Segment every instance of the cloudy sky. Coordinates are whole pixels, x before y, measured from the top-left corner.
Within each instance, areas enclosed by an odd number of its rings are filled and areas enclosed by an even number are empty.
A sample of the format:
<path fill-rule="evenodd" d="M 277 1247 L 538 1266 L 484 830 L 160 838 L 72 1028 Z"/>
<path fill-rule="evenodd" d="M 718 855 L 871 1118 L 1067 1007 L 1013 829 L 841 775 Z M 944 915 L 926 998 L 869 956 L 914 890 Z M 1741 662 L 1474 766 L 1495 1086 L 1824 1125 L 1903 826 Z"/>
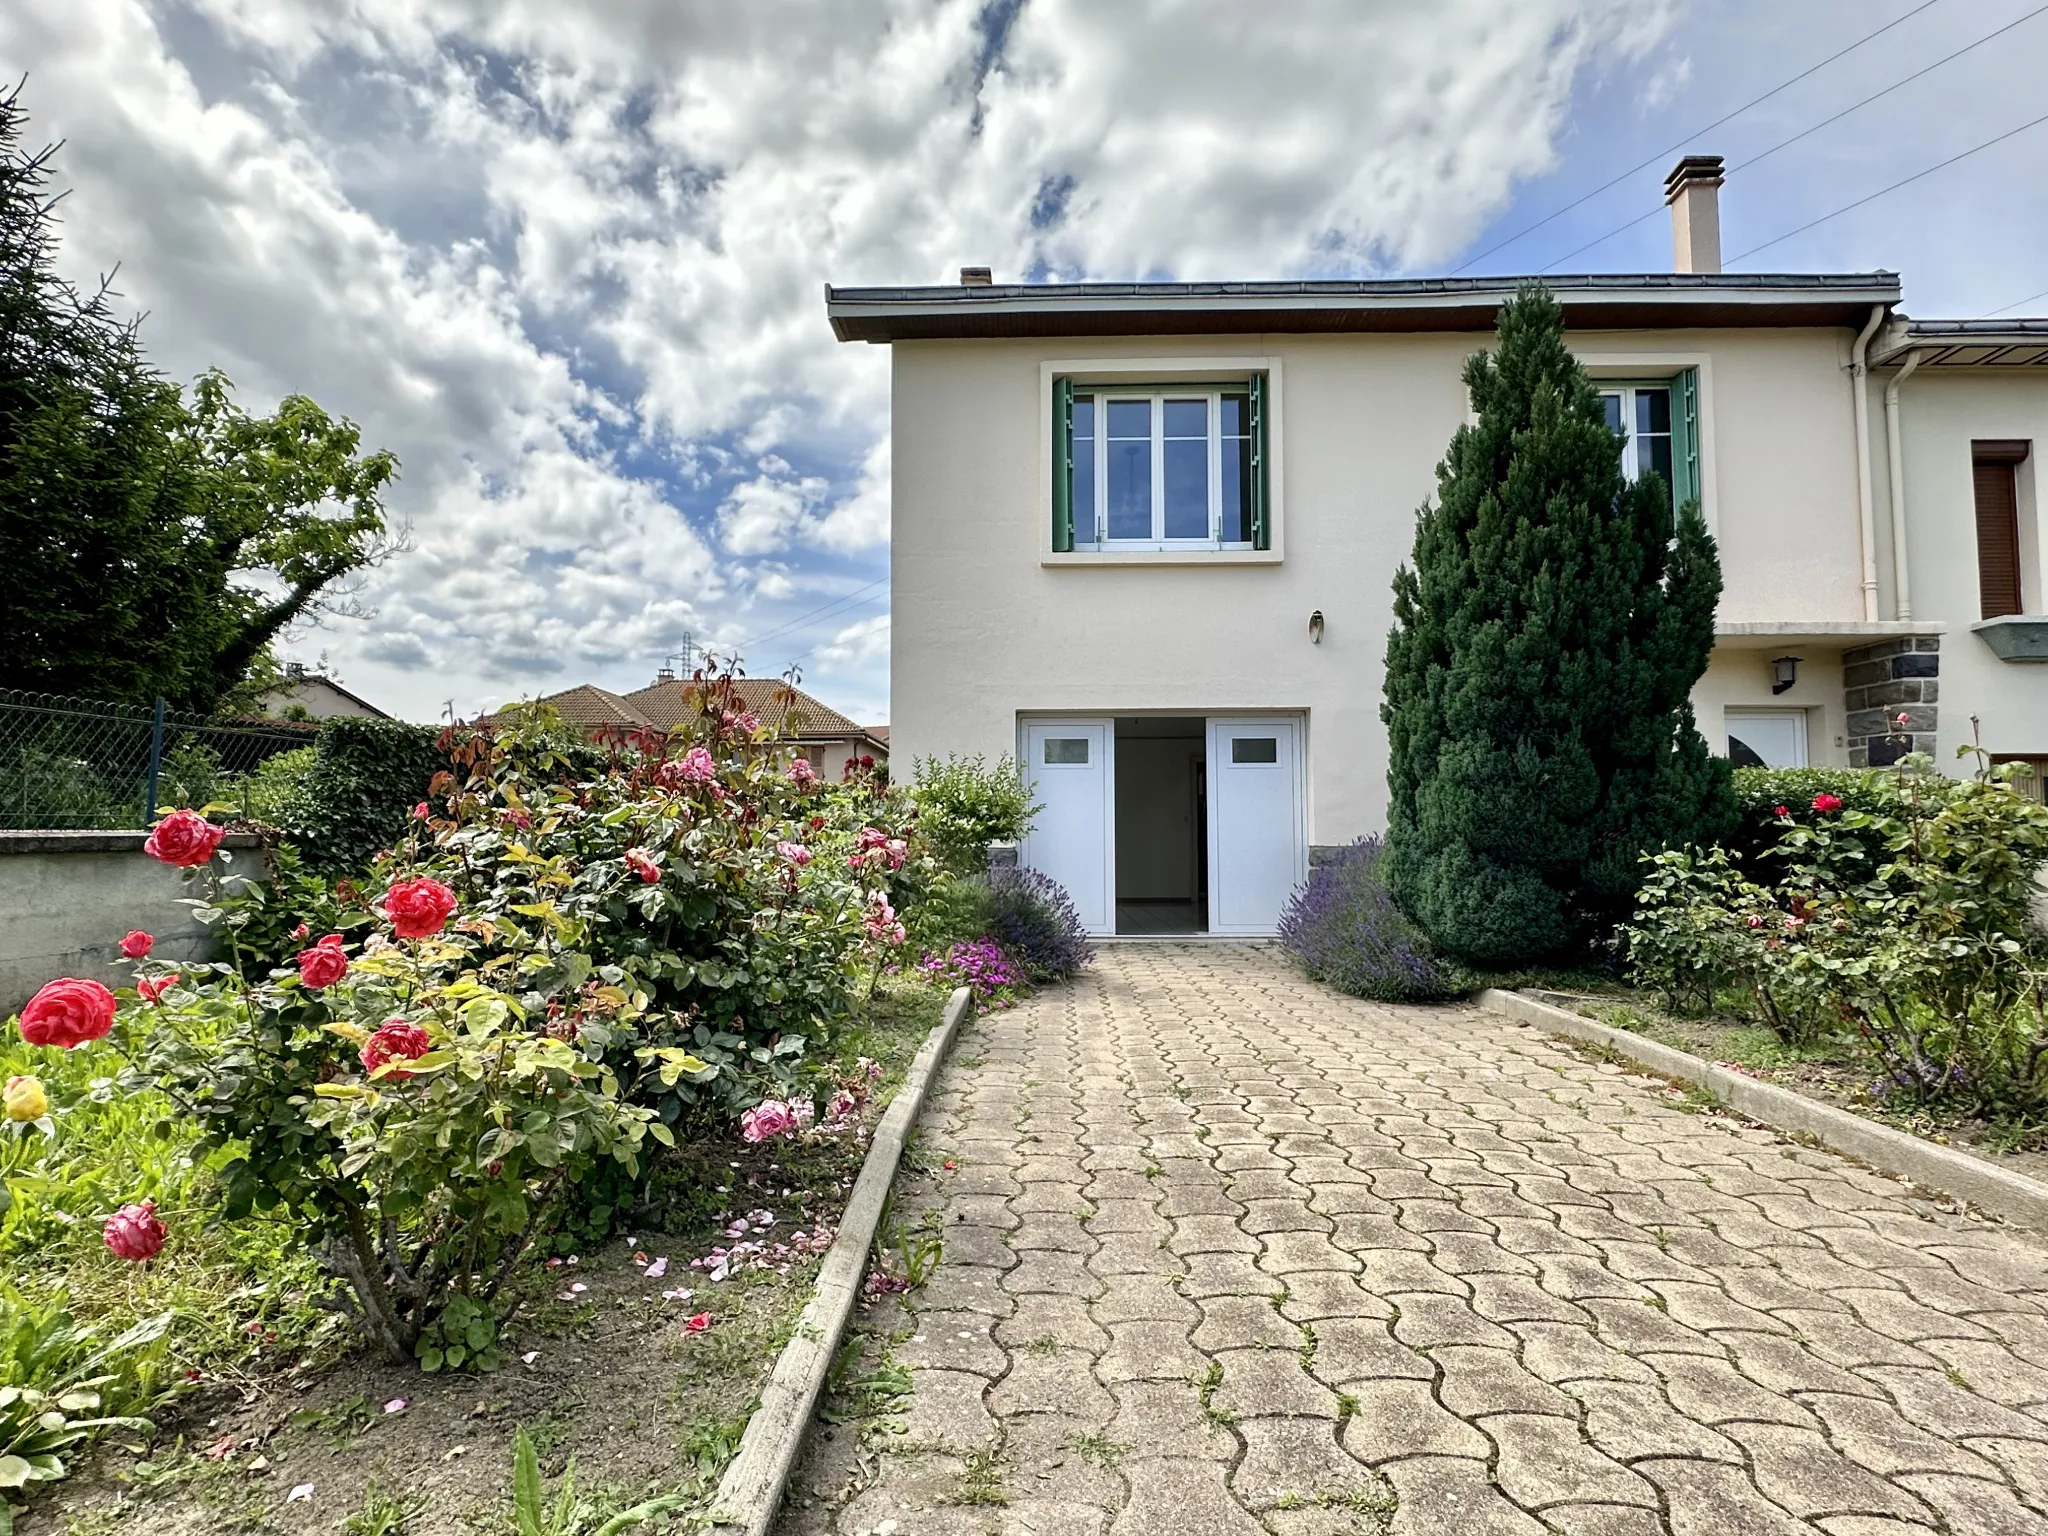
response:
<path fill-rule="evenodd" d="M 26 74 L 36 132 L 63 141 L 67 266 L 84 279 L 116 266 L 157 362 L 181 377 L 218 364 L 257 409 L 296 389 L 353 418 L 405 466 L 389 504 L 414 546 L 367 583 L 374 618 L 305 630 L 286 647 L 396 712 L 423 719 L 588 682 L 636 688 L 686 639 L 741 651 L 754 675 L 801 664 L 806 686 L 866 721 L 888 718 L 886 351 L 833 343 L 822 312 L 821 283 L 933 282 L 973 262 L 1010 281 L 1669 269 L 1660 178 L 1679 151 L 1725 154 L 1724 247 L 1742 271 L 1899 269 L 1914 314 L 1976 316 L 2048 290 L 2047 123 L 1786 240 L 1765 242 L 2038 117 L 2048 20 L 2027 0 L 1340 0 L 719 0 L 15 0 L 0 6 L 0 71 Z M 1716 127 L 1717 120 L 1817 63 L 1819 70 Z"/>

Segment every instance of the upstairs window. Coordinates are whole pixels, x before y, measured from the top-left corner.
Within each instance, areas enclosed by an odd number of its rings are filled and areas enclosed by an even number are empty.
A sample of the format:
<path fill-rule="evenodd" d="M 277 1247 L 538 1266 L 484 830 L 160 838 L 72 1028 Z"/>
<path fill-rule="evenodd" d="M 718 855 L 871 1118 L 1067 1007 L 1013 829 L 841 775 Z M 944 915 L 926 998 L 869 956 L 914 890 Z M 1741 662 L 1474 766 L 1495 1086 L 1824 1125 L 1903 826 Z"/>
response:
<path fill-rule="evenodd" d="M 1670 378 L 1636 382 L 1596 381 L 1610 430 L 1623 440 L 1623 474 L 1632 481 L 1652 471 L 1661 477 L 1671 494 L 1674 506 L 1698 500 L 1701 494 L 1698 462 L 1697 371 L 1688 369 Z"/>
<path fill-rule="evenodd" d="M 1064 379 L 1055 380 L 1053 547 L 1059 551 L 1263 550 L 1270 547 L 1265 441 L 1266 381 L 1256 377 L 1242 384 L 1089 386 Z"/>
<path fill-rule="evenodd" d="M 2016 469 L 2027 457 L 2031 446 L 2027 440 L 1977 440 L 1972 443 L 1973 491 L 1981 617 L 1987 619 L 2025 612 L 2018 495 Z"/>

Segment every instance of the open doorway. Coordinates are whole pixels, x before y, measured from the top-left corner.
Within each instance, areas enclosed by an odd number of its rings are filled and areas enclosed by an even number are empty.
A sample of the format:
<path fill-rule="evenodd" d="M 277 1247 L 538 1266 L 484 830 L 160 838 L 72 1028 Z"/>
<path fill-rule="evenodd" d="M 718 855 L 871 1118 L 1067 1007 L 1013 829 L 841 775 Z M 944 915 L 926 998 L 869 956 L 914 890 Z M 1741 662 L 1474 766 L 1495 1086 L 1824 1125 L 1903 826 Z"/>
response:
<path fill-rule="evenodd" d="M 1133 717 L 1115 719 L 1115 932 L 1120 935 L 1196 934 L 1208 931 L 1208 867 L 1206 721 L 1200 717 Z"/>

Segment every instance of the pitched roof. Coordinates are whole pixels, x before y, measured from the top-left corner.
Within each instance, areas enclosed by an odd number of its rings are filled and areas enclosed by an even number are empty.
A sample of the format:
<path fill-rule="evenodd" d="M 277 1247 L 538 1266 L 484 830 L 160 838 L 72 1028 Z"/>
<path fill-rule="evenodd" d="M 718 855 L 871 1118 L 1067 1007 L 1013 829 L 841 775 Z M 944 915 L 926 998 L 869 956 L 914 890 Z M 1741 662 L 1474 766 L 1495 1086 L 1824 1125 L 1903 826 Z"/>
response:
<path fill-rule="evenodd" d="M 546 696 L 533 702 L 552 706 L 569 723 L 591 727 L 612 726 L 630 728 L 645 727 L 654 723 L 624 698 L 591 685 L 582 685 L 557 694 Z"/>
<path fill-rule="evenodd" d="M 779 679 L 735 678 L 733 686 L 745 708 L 757 715 L 765 725 L 784 728 L 794 737 L 808 740 L 853 738 L 864 734 L 856 723 L 801 690 L 791 689 Z M 692 684 L 682 679 L 665 679 L 625 696 L 625 701 L 658 727 L 669 728 L 696 717 L 689 696 Z"/>

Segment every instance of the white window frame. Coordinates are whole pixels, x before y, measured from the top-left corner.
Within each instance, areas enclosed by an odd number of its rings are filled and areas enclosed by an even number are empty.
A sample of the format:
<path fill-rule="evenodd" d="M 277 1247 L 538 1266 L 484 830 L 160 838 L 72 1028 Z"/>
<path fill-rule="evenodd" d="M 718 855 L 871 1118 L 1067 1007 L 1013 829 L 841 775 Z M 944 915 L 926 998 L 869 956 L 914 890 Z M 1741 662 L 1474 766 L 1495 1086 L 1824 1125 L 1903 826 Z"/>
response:
<path fill-rule="evenodd" d="M 1081 386 L 1075 390 L 1076 401 L 1086 396 L 1091 402 L 1094 505 L 1085 524 L 1089 537 L 1083 538 L 1082 509 L 1075 507 L 1075 552 L 1088 553 L 1107 551 L 1216 551 L 1249 552 L 1255 548 L 1252 540 L 1226 541 L 1221 536 L 1222 500 L 1222 404 L 1225 394 L 1245 395 L 1245 411 L 1250 412 L 1249 394 L 1241 387 L 1202 384 L 1168 385 L 1135 390 L 1106 386 Z M 1151 534 L 1145 538 L 1108 538 L 1108 407 L 1113 404 L 1140 402 L 1150 404 L 1150 438 Z M 1166 537 L 1165 408 L 1168 401 L 1185 402 L 1202 399 L 1207 409 L 1208 534 L 1204 537 Z M 1249 451 L 1249 431 L 1243 437 Z"/>
<path fill-rule="evenodd" d="M 1699 493 L 1702 514 L 1709 532 L 1719 537 L 1716 406 L 1714 359 L 1710 353 L 1657 349 L 1638 352 L 1619 350 L 1575 352 L 1578 361 L 1586 368 L 1597 391 L 1605 393 L 1624 383 L 1647 383 L 1693 369 L 1697 383 L 1696 416 Z"/>
<path fill-rule="evenodd" d="M 1603 397 L 1618 396 L 1622 402 L 1623 436 L 1624 443 L 1622 465 L 1625 480 L 1633 482 L 1642 474 L 1638 445 L 1638 434 L 1634 424 L 1636 417 L 1636 396 L 1639 390 L 1660 390 L 1670 397 L 1675 387 L 1671 382 L 1642 380 L 1625 383 L 1594 379 L 1596 391 Z M 1669 440 L 1675 440 L 1675 433 L 1665 432 L 1664 436 Z M 1676 410 L 1676 401 L 1668 401 L 1668 408 Z"/>
<path fill-rule="evenodd" d="M 1039 563 L 1045 567 L 1136 565 L 1276 565 L 1284 562 L 1287 527 L 1284 358 L 1273 355 L 1152 354 L 1141 356 L 1119 355 L 1068 356 L 1039 359 L 1038 509 L 1052 506 L 1053 381 L 1070 377 L 1077 391 L 1095 394 L 1117 391 L 1119 379 L 1143 387 L 1129 392 L 1172 391 L 1185 384 L 1191 393 L 1240 387 L 1255 373 L 1266 377 L 1266 486 L 1267 548 L 1217 547 L 1204 540 L 1191 547 L 1137 548 L 1119 543 L 1064 552 L 1052 547 L 1052 518 L 1037 515 Z"/>

